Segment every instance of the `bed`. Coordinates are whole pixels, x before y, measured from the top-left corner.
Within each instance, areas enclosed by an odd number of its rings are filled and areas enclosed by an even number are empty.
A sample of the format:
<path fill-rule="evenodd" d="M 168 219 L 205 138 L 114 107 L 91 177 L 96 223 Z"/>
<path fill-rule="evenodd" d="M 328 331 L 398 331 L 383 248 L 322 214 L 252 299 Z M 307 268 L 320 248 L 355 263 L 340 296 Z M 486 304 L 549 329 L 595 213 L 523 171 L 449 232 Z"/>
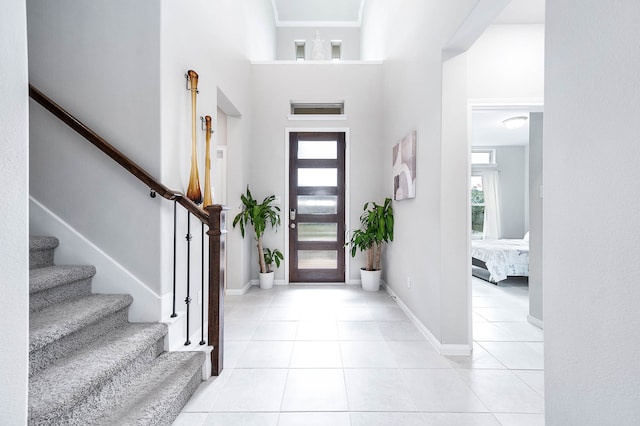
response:
<path fill-rule="evenodd" d="M 528 232 L 523 239 L 480 240 L 472 240 L 472 265 L 488 270 L 489 274 L 489 281 L 495 283 L 507 279 L 508 276 L 523 276 L 528 277 L 529 273 L 529 249 Z"/>

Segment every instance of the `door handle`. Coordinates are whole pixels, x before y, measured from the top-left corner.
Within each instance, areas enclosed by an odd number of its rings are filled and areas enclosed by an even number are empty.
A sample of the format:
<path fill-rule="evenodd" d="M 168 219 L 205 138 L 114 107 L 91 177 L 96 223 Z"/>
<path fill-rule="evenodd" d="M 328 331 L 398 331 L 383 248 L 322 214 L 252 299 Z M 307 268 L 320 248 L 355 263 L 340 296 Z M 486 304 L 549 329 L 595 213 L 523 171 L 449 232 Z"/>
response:
<path fill-rule="evenodd" d="M 295 229 L 296 228 L 296 224 L 294 223 L 290 223 L 290 225 L 289 225 L 291 229 Z"/>
<path fill-rule="evenodd" d="M 296 218 L 296 209 L 290 209 L 289 213 L 289 217 L 291 221 L 294 221 Z"/>

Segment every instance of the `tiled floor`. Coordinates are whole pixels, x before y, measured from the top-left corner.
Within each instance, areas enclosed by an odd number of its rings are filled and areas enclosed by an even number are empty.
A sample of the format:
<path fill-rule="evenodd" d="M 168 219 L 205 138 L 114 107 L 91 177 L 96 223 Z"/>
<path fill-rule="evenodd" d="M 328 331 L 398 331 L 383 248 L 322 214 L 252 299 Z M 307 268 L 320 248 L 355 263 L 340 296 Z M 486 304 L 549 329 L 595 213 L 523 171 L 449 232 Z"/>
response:
<path fill-rule="evenodd" d="M 227 296 L 226 301 L 225 368 L 222 375 L 202 383 L 173 426 L 284 426 L 469 425 L 538 426 L 544 424 L 542 331 L 526 322 L 528 308 L 527 285 L 515 279 L 497 286 L 473 278 L 474 351 L 472 356 L 445 357 L 438 354 L 385 291 L 367 293 L 356 287 L 279 287 L 265 291 L 253 287 L 245 296 Z"/>

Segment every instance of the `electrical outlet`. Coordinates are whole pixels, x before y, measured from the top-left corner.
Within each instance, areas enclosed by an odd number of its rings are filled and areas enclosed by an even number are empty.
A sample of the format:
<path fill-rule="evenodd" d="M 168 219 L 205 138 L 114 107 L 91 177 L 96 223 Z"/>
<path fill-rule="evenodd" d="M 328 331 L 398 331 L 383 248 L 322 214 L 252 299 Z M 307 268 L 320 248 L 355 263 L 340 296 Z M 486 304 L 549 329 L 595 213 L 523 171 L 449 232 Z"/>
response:
<path fill-rule="evenodd" d="M 410 290 L 411 286 L 411 278 L 409 277 L 407 277 L 407 288 L 409 288 Z"/>

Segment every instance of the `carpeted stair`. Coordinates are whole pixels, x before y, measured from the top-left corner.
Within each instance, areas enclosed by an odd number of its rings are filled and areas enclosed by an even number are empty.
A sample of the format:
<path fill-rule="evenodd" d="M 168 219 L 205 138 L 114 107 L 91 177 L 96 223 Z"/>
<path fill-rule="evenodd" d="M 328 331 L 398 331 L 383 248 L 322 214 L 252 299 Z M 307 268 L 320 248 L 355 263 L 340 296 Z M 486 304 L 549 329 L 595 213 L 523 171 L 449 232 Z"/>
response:
<path fill-rule="evenodd" d="M 204 352 L 163 352 L 167 326 L 159 323 L 128 323 L 128 310 L 133 300 L 129 295 L 91 294 L 91 281 L 96 272 L 93 266 L 56 266 L 53 262 L 58 239 L 50 237 L 30 237 L 30 334 L 29 425 L 170 425 L 200 383 L 205 356 Z"/>

